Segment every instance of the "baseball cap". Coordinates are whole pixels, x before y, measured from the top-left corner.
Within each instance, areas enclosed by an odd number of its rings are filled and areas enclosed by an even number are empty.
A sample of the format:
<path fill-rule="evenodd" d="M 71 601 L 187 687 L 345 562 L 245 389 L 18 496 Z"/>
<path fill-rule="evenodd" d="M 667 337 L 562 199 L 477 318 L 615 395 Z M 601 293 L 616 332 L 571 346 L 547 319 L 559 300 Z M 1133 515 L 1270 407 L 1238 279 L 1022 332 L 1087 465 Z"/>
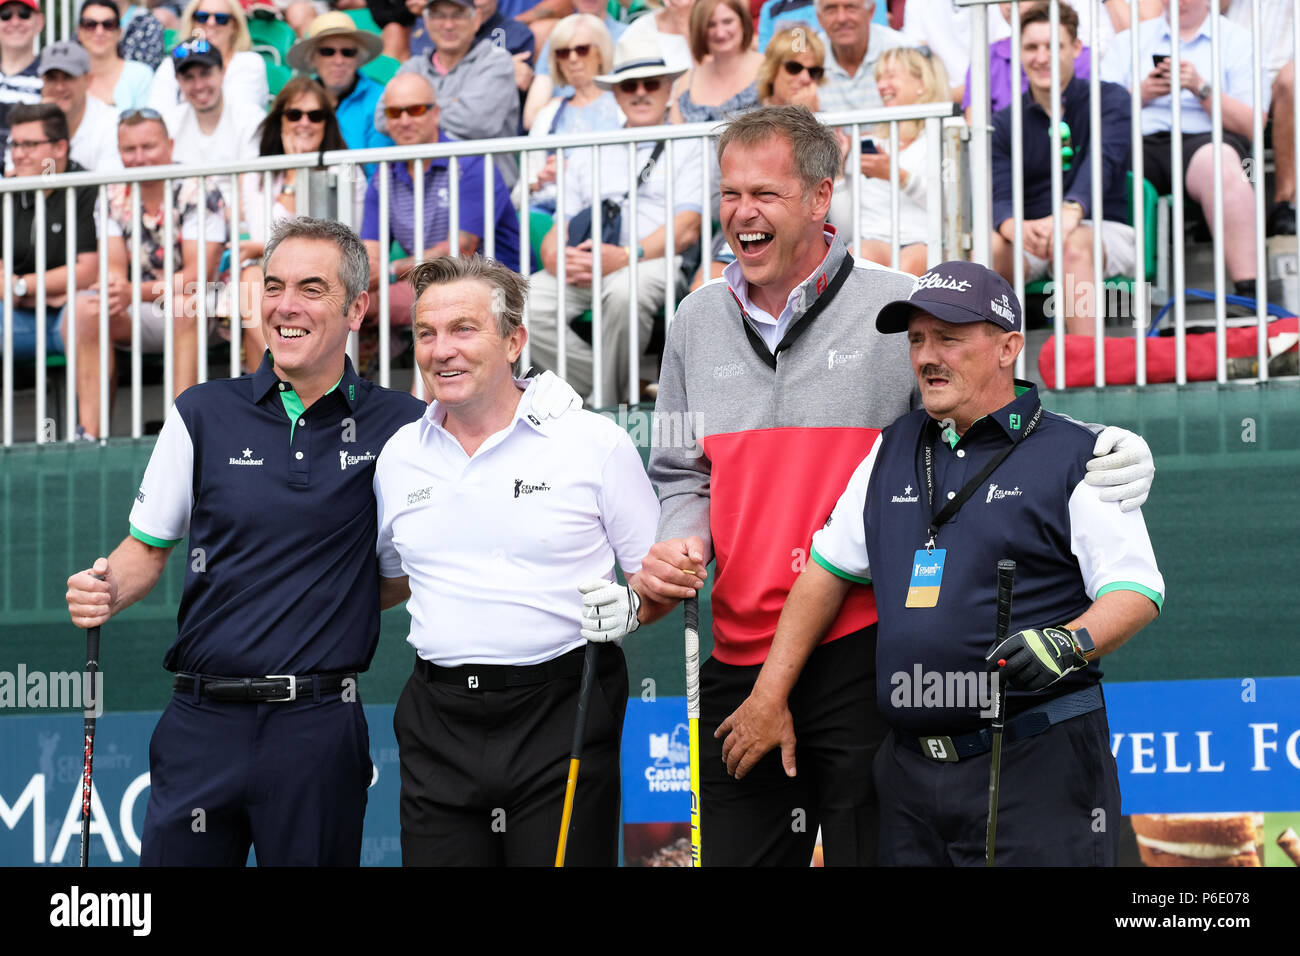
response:
<path fill-rule="evenodd" d="M 38 13 L 42 12 L 38 0 L 4 0 L 0 2 L 0 6 L 4 6 L 10 3 L 18 3 L 21 5 L 26 6 Z"/>
<path fill-rule="evenodd" d="M 426 11 L 430 9 L 436 4 L 440 2 L 445 2 L 453 4 L 472 11 L 475 9 L 475 5 L 474 0 L 428 0 L 424 8 Z"/>
<path fill-rule="evenodd" d="M 223 67 L 223 59 L 219 50 L 206 39 L 194 38 L 176 45 L 171 54 L 174 67 L 177 73 L 194 64 L 205 64 L 219 68 Z"/>
<path fill-rule="evenodd" d="M 914 310 L 918 309 L 943 321 L 955 324 L 989 321 L 1006 331 L 1023 331 L 1021 308 L 1012 288 L 1000 274 L 979 264 L 959 260 L 940 263 L 916 279 L 913 291 L 908 298 L 887 303 L 880 311 L 876 320 L 877 330 L 882 333 L 905 332 Z"/>
<path fill-rule="evenodd" d="M 56 70 L 74 77 L 84 76 L 90 69 L 90 60 L 88 52 L 76 42 L 68 41 L 58 41 L 48 45 L 42 50 L 37 73 L 42 76 L 49 72 Z"/>

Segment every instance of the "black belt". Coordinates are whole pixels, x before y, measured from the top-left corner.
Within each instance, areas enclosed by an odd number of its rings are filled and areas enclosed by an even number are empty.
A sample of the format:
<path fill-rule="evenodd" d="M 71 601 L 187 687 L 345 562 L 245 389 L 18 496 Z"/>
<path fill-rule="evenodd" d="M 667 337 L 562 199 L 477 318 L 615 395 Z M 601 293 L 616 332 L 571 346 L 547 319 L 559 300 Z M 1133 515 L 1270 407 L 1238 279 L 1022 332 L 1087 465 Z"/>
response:
<path fill-rule="evenodd" d="M 510 687 L 534 685 L 557 679 L 581 675 L 585 648 L 579 647 L 556 658 L 536 665 L 507 665 L 471 664 L 454 667 L 439 666 L 421 658 L 416 661 L 415 674 L 425 681 L 449 684 L 472 690 L 503 690 Z"/>
<path fill-rule="evenodd" d="M 347 672 L 302 676 L 280 675 L 246 678 L 214 677 L 181 673 L 174 678 L 174 691 L 180 693 L 192 693 L 197 679 L 201 695 L 217 701 L 274 702 L 288 702 L 303 697 L 340 690 L 348 680 L 355 689 L 357 672 Z"/>
<path fill-rule="evenodd" d="M 1100 685 L 1094 684 L 1080 690 L 1063 695 L 1035 706 L 1007 720 L 1002 741 L 1007 744 L 1041 734 L 1054 725 L 1101 708 L 1103 703 Z M 937 735 L 909 736 L 895 729 L 894 738 L 903 747 L 937 762 L 954 762 L 987 753 L 992 747 L 992 731 L 985 728 L 958 736 Z"/>

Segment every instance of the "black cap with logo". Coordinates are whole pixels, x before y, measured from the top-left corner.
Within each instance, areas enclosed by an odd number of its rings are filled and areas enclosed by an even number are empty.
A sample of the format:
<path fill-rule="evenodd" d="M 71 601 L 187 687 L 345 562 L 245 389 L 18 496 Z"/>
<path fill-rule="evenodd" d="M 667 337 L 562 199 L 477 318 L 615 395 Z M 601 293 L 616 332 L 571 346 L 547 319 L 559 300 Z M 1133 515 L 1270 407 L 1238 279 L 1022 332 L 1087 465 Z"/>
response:
<path fill-rule="evenodd" d="M 1012 288 L 1000 274 L 981 265 L 964 261 L 949 261 L 937 265 L 918 278 L 911 294 L 907 299 L 890 302 L 880 310 L 876 322 L 877 330 L 882 333 L 904 332 L 914 311 L 918 309 L 943 321 L 955 324 L 989 321 L 1006 331 L 1023 331 L 1021 308 Z"/>

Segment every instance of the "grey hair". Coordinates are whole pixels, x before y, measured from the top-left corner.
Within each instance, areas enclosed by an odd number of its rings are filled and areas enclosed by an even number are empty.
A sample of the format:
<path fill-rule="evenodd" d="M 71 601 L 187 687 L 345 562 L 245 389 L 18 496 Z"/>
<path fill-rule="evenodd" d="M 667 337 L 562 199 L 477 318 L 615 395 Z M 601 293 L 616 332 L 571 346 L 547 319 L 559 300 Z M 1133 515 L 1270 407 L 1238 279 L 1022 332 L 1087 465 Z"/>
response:
<path fill-rule="evenodd" d="M 805 200 L 821 182 L 827 179 L 833 181 L 840 174 L 842 163 L 839 144 L 833 132 L 817 120 L 807 108 L 801 105 L 784 105 L 758 108 L 739 115 L 727 124 L 717 143 L 717 157 L 720 165 L 726 149 L 733 144 L 745 147 L 756 147 L 775 137 L 782 137 L 791 144 L 795 173 L 801 184 Z"/>
<path fill-rule="evenodd" d="M 274 225 L 264 249 L 263 264 L 268 264 L 278 245 L 287 240 L 298 239 L 332 242 L 338 249 L 340 257 L 338 273 L 344 288 L 343 312 L 347 312 L 360 294 L 369 287 L 369 259 L 364 245 L 354 231 L 337 221 L 300 216 L 282 220 Z"/>
<path fill-rule="evenodd" d="M 463 280 L 477 280 L 486 284 L 492 291 L 492 311 L 496 319 L 499 336 L 504 339 L 523 326 L 523 312 L 529 284 L 522 276 L 494 259 L 475 255 L 457 257 L 445 256 L 421 261 L 406 275 L 413 288 L 412 323 L 414 327 L 419 302 L 424 293 L 431 287 L 448 285 Z M 520 358 L 511 365 L 516 377 L 520 372 Z"/>

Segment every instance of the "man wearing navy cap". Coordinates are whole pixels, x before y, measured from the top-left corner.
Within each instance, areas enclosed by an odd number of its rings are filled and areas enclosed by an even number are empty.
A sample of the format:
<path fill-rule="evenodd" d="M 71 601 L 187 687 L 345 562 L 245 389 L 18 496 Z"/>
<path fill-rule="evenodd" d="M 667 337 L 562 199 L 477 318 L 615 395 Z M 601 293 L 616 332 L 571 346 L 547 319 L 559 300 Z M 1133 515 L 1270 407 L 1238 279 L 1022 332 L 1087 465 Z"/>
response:
<path fill-rule="evenodd" d="M 988 661 L 1007 660 L 1002 676 L 1010 686 L 1002 763 L 996 858 L 1010 865 L 1114 865 L 1118 849 L 1119 789 L 1095 660 L 1116 650 L 1157 615 L 1165 593 L 1140 510 L 1122 511 L 1083 481 L 1096 437 L 1086 427 L 1043 409 L 1034 386 L 1012 376 L 1023 341 L 1020 305 L 1006 280 L 980 265 L 949 261 L 921 275 L 911 296 L 882 307 L 875 324 L 881 333 L 907 332 L 913 369 L 924 405 L 883 430 L 811 546 L 812 560 L 791 591 L 754 694 L 782 702 L 854 582 L 872 581 L 879 615 L 875 698 L 891 730 L 875 759 L 873 773 L 881 804 L 880 863 L 891 865 L 981 865 L 984 857 L 990 737 L 986 728 L 997 686 Z M 1005 557 L 1018 562 L 1009 638 L 994 647 L 998 561 Z M 767 746 L 735 734 L 723 747 L 729 767 L 757 759 Z M 787 730 L 778 742 L 793 751 L 794 734 Z"/>

